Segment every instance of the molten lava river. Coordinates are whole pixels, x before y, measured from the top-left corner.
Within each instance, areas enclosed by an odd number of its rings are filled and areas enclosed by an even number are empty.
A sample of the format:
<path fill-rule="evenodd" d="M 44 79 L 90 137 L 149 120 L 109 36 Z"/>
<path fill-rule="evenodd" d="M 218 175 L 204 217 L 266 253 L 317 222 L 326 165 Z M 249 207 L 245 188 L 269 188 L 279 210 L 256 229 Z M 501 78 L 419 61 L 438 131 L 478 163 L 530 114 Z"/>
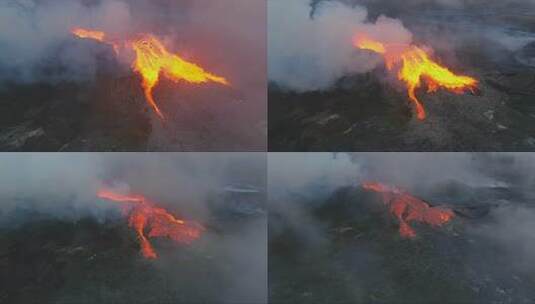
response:
<path fill-rule="evenodd" d="M 407 87 L 410 100 L 414 103 L 418 119 L 423 120 L 426 118 L 426 112 L 421 102 L 416 95 L 416 90 L 426 84 L 428 93 L 436 92 L 439 88 L 445 89 L 458 94 L 468 91 L 474 92 L 478 85 L 478 81 L 470 76 L 458 75 L 431 59 L 427 51 L 414 45 L 387 44 L 370 38 L 365 35 L 359 34 L 354 39 L 354 44 L 357 48 L 371 51 L 380 54 L 384 56 L 387 69 L 391 71 L 398 68 L 398 79 L 405 83 Z"/>
<path fill-rule="evenodd" d="M 424 201 L 398 188 L 374 182 L 366 182 L 361 185 L 366 190 L 376 192 L 381 194 L 383 203 L 388 206 L 390 211 L 399 221 L 399 232 L 402 237 L 407 238 L 414 238 L 416 234 L 415 230 L 408 224 L 412 222 L 418 222 L 427 224 L 436 227 L 441 226 L 452 220 L 454 216 L 454 212 L 450 209 L 439 207 L 432 207 Z"/>
<path fill-rule="evenodd" d="M 151 34 L 139 34 L 136 38 L 122 41 L 118 41 L 108 38 L 104 32 L 80 28 L 75 28 L 71 30 L 72 34 L 81 39 L 90 39 L 111 45 L 117 55 L 121 49 L 129 49 L 133 50 L 135 54 L 135 58 L 132 64 L 132 69 L 140 75 L 142 79 L 142 87 L 144 91 L 147 102 L 159 117 L 164 120 L 164 115 L 161 111 L 153 96 L 153 90 L 162 75 L 174 82 L 182 81 L 193 84 L 199 84 L 211 82 L 227 86 L 230 85 L 229 81 L 223 77 L 208 72 L 201 67 L 182 58 L 178 54 L 174 54 L 168 51 L 161 41 Z"/>
<path fill-rule="evenodd" d="M 139 195 L 124 195 L 105 189 L 101 189 L 97 195 L 99 198 L 115 202 L 120 203 L 123 214 L 128 217 L 129 226 L 135 230 L 140 241 L 141 252 L 145 258 L 154 259 L 158 256 L 153 246 L 149 241 L 149 238 L 158 237 L 166 237 L 171 239 L 178 243 L 189 244 L 200 237 L 205 228 L 197 222 L 178 219 L 166 210 L 158 206 L 143 196 Z"/>

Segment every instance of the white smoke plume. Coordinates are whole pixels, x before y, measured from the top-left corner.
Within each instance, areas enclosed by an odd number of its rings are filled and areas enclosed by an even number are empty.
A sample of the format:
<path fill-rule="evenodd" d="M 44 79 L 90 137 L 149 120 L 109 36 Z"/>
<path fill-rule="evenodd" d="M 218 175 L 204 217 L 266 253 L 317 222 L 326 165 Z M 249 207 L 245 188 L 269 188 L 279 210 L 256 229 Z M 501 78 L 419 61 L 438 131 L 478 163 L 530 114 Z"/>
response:
<path fill-rule="evenodd" d="M 358 163 L 352 161 L 348 154 L 336 153 L 271 153 L 268 157 L 268 180 L 269 196 L 275 202 L 286 197 L 294 193 L 300 193 L 314 187 L 316 185 L 321 186 L 324 194 L 329 194 L 329 192 L 339 187 L 353 185 L 356 181 L 361 171 Z"/>
<path fill-rule="evenodd" d="M 76 37 L 71 32 L 76 26 L 105 32 L 108 39 L 123 42 L 143 34 L 152 34 L 162 41 L 169 52 L 178 54 L 184 59 L 199 65 L 210 72 L 224 77 L 230 82 L 231 86 L 172 86 L 173 90 L 166 89 L 165 81 L 159 82 L 169 102 L 159 104 L 171 123 L 165 129 L 155 121 L 144 149 L 161 151 L 194 150 L 213 151 L 217 150 L 266 151 L 265 125 L 267 108 L 266 82 L 266 6 L 264 1 L 258 0 L 201 1 L 187 0 L 2 0 L 0 4 L 0 90 L 11 100 L 17 100 L 15 88 L 20 85 L 27 86 L 29 93 L 34 85 L 50 86 L 53 91 L 60 90 L 67 84 L 78 87 L 67 96 L 58 100 L 63 105 L 65 100 L 75 99 L 92 107 L 111 95 L 119 94 L 119 98 L 126 95 L 119 89 L 138 79 L 132 79 L 136 74 L 131 67 L 135 54 L 131 48 L 120 48 L 119 54 L 115 54 L 110 45 Z M 86 91 L 102 92 L 103 98 L 90 98 Z M 143 98 L 140 85 L 138 90 L 128 90 L 138 98 Z M 40 99 L 46 109 L 51 103 L 47 97 Z M 217 139 L 203 139 L 202 131 Z M 16 111 L 27 111 L 32 109 L 20 107 Z M 31 106 L 38 101 L 34 97 Z M 92 114 L 83 118 L 92 119 Z M 180 140 L 175 138 L 179 132 Z M 111 90 L 105 87 L 111 84 Z"/>
<path fill-rule="evenodd" d="M 113 0 L 102 1 L 97 5 L 85 6 L 82 1 L 67 1 L 63 0 L 51 1 L 25 0 L 8 0 L 0 2 L 0 45 L 2 49 L 0 56 L 0 71 L 4 70 L 8 72 L 0 76 L 11 81 L 35 81 L 39 76 L 35 70 L 37 65 L 49 58 L 55 58 L 67 71 L 63 73 L 72 79 L 91 76 L 94 72 L 95 66 L 95 59 L 90 50 L 85 49 L 78 45 L 63 45 L 71 35 L 70 30 L 76 26 L 97 27 L 113 33 L 127 32 L 131 25 L 131 18 L 130 9 L 125 2 Z"/>
<path fill-rule="evenodd" d="M 20 207 L 54 215 L 72 212 L 72 216 L 85 216 L 90 212 L 112 208 L 113 204 L 103 204 L 97 196 L 98 190 L 103 187 L 111 187 L 125 193 L 131 192 L 145 195 L 155 201 L 183 211 L 194 216 L 207 217 L 207 199 L 229 184 L 242 183 L 254 185 L 261 188 L 265 177 L 265 161 L 262 155 L 243 153 L 214 153 L 199 154 L 191 153 L 109 154 L 79 153 L 62 155 L 51 153 L 23 154 L 9 153 L 0 158 L 0 213 L 8 214 L 15 209 Z"/>
<path fill-rule="evenodd" d="M 535 2 L 530 0 L 493 1 L 445 0 L 416 0 L 404 1 L 366 0 L 320 0 L 316 1 L 302 0 L 287 1 L 279 0 L 268 0 L 268 79 L 280 87 L 298 92 L 329 89 L 341 77 L 353 74 L 368 72 L 383 63 L 380 56 L 356 48 L 352 43 L 357 32 L 388 43 L 397 44 L 405 44 L 413 42 L 448 55 L 440 58 L 453 62 L 457 60 L 455 51 L 458 47 L 476 45 L 481 48 L 481 52 L 493 57 L 491 50 L 502 54 L 507 51 L 516 52 L 535 40 L 535 35 L 524 29 L 510 30 L 515 27 L 504 26 L 500 21 L 511 15 L 523 14 L 522 8 L 531 8 Z M 444 18 L 437 21 L 437 16 Z"/>
<path fill-rule="evenodd" d="M 371 70 L 381 61 L 379 57 L 359 50 L 353 45 L 354 36 L 358 33 L 364 33 L 379 39 L 393 43 L 409 43 L 412 39 L 411 33 L 405 29 L 402 23 L 398 20 L 382 16 L 377 19 L 375 23 L 367 22 L 367 10 L 360 6 L 351 6 L 337 1 L 321 2 L 316 5 L 313 10 L 310 1 L 306 0 L 285 1 L 281 0 L 268 0 L 268 44 L 269 80 L 287 88 L 298 91 L 319 90 L 329 88 L 339 77 L 352 73 L 361 73 Z"/>

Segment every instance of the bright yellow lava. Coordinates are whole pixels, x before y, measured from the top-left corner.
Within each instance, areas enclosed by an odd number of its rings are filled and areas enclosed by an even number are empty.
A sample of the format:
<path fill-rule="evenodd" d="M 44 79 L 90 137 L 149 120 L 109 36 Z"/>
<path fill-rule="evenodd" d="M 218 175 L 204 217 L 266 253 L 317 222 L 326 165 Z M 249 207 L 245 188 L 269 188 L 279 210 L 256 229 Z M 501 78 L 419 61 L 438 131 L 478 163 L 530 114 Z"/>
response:
<path fill-rule="evenodd" d="M 397 62 L 401 62 L 401 66 L 398 73 L 398 79 L 404 82 L 408 89 L 408 94 L 410 99 L 415 105 L 418 119 L 422 120 L 426 118 L 426 113 L 421 102 L 416 96 L 416 90 L 426 83 L 428 92 L 434 92 L 441 88 L 460 94 L 466 90 L 473 90 L 478 86 L 478 81 L 472 77 L 456 74 L 431 59 L 426 51 L 414 45 L 406 45 L 401 47 L 398 45 L 389 45 L 369 38 L 365 36 L 360 35 L 355 38 L 355 46 L 361 49 L 369 50 L 383 55 L 387 66 L 388 70 L 392 70 Z"/>
<path fill-rule="evenodd" d="M 136 54 L 136 58 L 133 64 L 133 69 L 139 73 L 143 79 L 142 85 L 144 89 L 147 100 L 159 116 L 163 118 L 163 115 L 156 104 L 152 95 L 153 89 L 158 82 L 161 74 L 169 79 L 176 82 L 182 80 L 194 84 L 213 82 L 225 85 L 229 85 L 229 83 L 225 78 L 209 73 L 199 66 L 184 60 L 175 54 L 169 53 L 163 44 L 155 37 L 151 35 L 145 35 L 139 39 L 131 43 L 131 45 Z"/>

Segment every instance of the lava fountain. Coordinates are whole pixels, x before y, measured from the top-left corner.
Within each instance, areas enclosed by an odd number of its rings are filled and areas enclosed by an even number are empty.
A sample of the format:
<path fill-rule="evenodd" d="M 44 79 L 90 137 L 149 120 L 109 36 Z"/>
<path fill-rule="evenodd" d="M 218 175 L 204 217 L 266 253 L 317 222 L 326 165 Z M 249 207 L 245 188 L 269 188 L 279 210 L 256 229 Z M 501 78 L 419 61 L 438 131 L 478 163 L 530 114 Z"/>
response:
<path fill-rule="evenodd" d="M 159 117 L 164 121 L 165 117 L 153 97 L 153 89 L 158 83 L 162 75 L 176 83 L 182 81 L 193 84 L 201 84 L 210 82 L 228 86 L 231 83 L 225 78 L 208 72 L 198 65 L 183 59 L 178 54 L 174 54 L 168 51 L 162 42 L 153 35 L 149 34 L 139 34 L 135 39 L 127 40 L 120 44 L 107 38 L 107 35 L 103 32 L 79 28 L 75 28 L 70 32 L 77 37 L 83 39 L 91 39 L 112 45 L 116 53 L 119 54 L 119 45 L 133 50 L 135 54 L 135 58 L 132 64 L 132 69 L 140 75 L 142 79 L 142 85 L 146 99 L 148 103 Z"/>
<path fill-rule="evenodd" d="M 374 52 L 383 55 L 387 69 L 391 71 L 398 67 L 398 79 L 406 84 L 408 91 L 408 96 L 415 106 L 418 119 L 423 120 L 426 118 L 426 112 L 421 102 L 416 95 L 416 90 L 426 84 L 428 93 L 436 92 L 440 88 L 459 94 L 468 91 L 474 92 L 478 85 L 478 81 L 472 77 L 456 74 L 447 68 L 441 65 L 432 59 L 426 50 L 415 45 L 393 44 L 389 44 L 374 40 L 362 34 L 358 34 L 354 39 L 354 44 L 357 48 Z"/>
<path fill-rule="evenodd" d="M 205 230 L 203 226 L 196 222 L 179 219 L 174 216 L 166 210 L 158 206 L 142 195 L 125 195 L 105 189 L 101 189 L 97 195 L 99 198 L 115 202 L 120 203 L 123 214 L 128 217 L 129 226 L 135 230 L 139 239 L 141 248 L 141 252 L 145 258 L 154 259 L 158 256 L 153 246 L 149 241 L 149 238 L 158 237 L 166 237 L 173 240 L 178 243 L 189 244 L 200 237 L 201 233 Z"/>
<path fill-rule="evenodd" d="M 388 206 L 390 211 L 399 221 L 399 232 L 402 237 L 407 238 L 414 238 L 416 233 L 409 223 L 414 222 L 421 222 L 436 227 L 442 226 L 453 219 L 454 213 L 451 209 L 440 207 L 432 207 L 424 201 L 398 188 L 375 182 L 366 182 L 361 185 L 366 190 L 376 192 L 381 194 L 383 203 Z"/>

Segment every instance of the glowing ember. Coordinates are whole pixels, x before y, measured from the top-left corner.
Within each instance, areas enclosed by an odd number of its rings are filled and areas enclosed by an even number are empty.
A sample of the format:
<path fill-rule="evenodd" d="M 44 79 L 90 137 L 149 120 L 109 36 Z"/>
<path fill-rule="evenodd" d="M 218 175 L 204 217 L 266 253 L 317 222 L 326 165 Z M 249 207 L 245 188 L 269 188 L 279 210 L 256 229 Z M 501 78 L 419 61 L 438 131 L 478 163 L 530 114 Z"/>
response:
<path fill-rule="evenodd" d="M 434 92 L 441 88 L 459 94 L 467 90 L 472 91 L 477 87 L 478 81 L 470 77 L 456 74 L 445 67 L 432 60 L 427 52 L 423 49 L 413 45 L 386 44 L 369 38 L 364 35 L 357 35 L 354 41 L 355 46 L 358 48 L 372 51 L 383 55 L 388 70 L 393 70 L 395 66 L 399 63 L 398 79 L 404 82 L 408 89 L 408 93 L 410 100 L 415 104 L 418 119 L 423 120 L 427 116 L 421 102 L 416 96 L 416 90 L 426 83 L 428 93 Z"/>
<path fill-rule="evenodd" d="M 186 61 L 176 54 L 170 53 L 160 41 L 155 36 L 148 34 L 142 34 L 136 39 L 127 41 L 123 44 L 134 51 L 136 56 L 132 65 L 133 70 L 137 72 L 142 78 L 142 86 L 148 103 L 160 118 L 164 120 L 164 116 L 154 99 L 153 94 L 153 89 L 158 83 L 161 75 L 175 82 L 183 81 L 194 84 L 199 84 L 211 82 L 223 85 L 230 85 L 228 81 L 223 77 L 207 72 L 201 67 L 193 63 Z M 107 39 L 104 32 L 76 28 L 72 30 L 72 33 L 79 38 L 92 39 L 105 43 L 111 44 L 118 55 L 119 49 L 117 44 Z"/>
<path fill-rule="evenodd" d="M 157 258 L 157 254 L 148 239 L 154 237 L 167 237 L 179 243 L 188 244 L 199 238 L 204 229 L 199 223 L 195 222 L 178 219 L 164 209 L 157 206 L 146 198 L 140 195 L 123 195 L 109 190 L 103 189 L 98 192 L 97 196 L 100 198 L 126 204 L 121 207 L 123 212 L 129 219 L 129 226 L 135 230 L 141 243 L 141 251 L 144 257 L 151 259 Z"/>
<path fill-rule="evenodd" d="M 407 238 L 412 238 L 416 236 L 416 231 L 408 224 L 411 222 L 419 222 L 428 224 L 436 227 L 441 226 L 453 219 L 454 215 L 453 211 L 446 208 L 436 207 L 432 207 L 425 202 L 398 188 L 374 182 L 367 182 L 362 184 L 362 187 L 367 190 L 376 192 L 381 194 L 384 202 L 389 208 L 390 212 L 399 220 L 399 231 L 401 236 Z"/>

